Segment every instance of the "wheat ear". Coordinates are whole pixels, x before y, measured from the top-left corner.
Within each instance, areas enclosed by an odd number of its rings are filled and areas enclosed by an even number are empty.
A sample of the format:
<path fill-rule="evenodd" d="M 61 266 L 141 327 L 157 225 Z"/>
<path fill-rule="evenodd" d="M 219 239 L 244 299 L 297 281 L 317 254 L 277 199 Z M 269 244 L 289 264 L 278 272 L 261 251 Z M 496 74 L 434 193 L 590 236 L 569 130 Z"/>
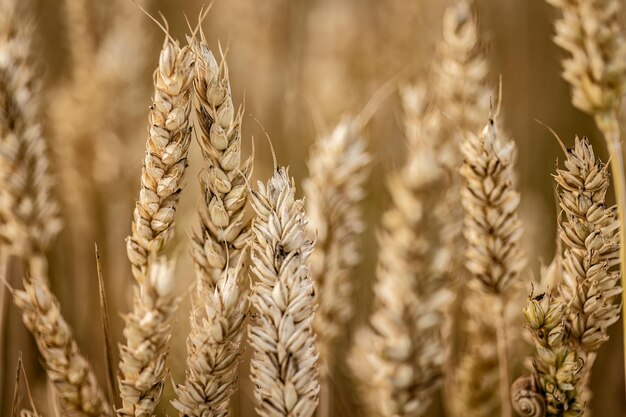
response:
<path fill-rule="evenodd" d="M 278 167 L 267 185 L 258 182 L 258 191 L 252 191 L 251 200 L 256 216 L 252 228 L 255 237 L 252 248 L 252 269 L 258 280 L 253 286 L 251 301 L 255 312 L 249 331 L 249 338 L 254 354 L 251 364 L 251 377 L 254 384 L 257 401 L 257 412 L 263 417 L 278 416 L 309 417 L 313 415 L 318 404 L 319 383 L 317 373 L 318 356 L 315 351 L 312 325 L 314 314 L 314 297 L 313 282 L 309 279 L 307 261 L 314 247 L 313 242 L 306 239 L 306 218 L 304 212 L 304 201 L 295 199 L 295 186 L 285 167 Z"/>
<path fill-rule="evenodd" d="M 584 396 L 581 402 L 586 403 L 590 398 L 588 387 L 589 374 L 593 365 L 597 350 L 608 338 L 607 328 L 618 321 L 620 316 L 620 295 L 622 290 L 619 284 L 619 239 L 620 229 L 614 207 L 606 207 L 606 194 L 609 187 L 608 167 L 595 158 L 593 150 L 586 138 L 581 140 L 576 137 L 574 147 L 568 150 L 564 164 L 566 169 L 558 169 L 555 178 L 558 185 L 558 194 L 562 214 L 559 220 L 559 233 L 564 249 L 562 255 L 562 282 L 559 288 L 562 297 L 569 305 L 569 314 L 567 320 L 570 340 L 580 356 L 584 359 L 583 377 L 581 391 Z"/>
<path fill-rule="evenodd" d="M 54 385 L 60 408 L 65 413 L 92 416 L 108 415 L 109 410 L 89 363 L 81 354 L 71 331 L 61 314 L 58 301 L 47 285 L 47 262 L 44 255 L 51 241 L 61 228 L 57 203 L 52 194 L 53 181 L 40 120 L 39 85 L 30 64 L 30 32 L 19 24 L 11 2 L 0 2 L 0 85 L 0 235 L 6 250 L 25 261 L 28 277 L 24 281 L 24 290 L 14 291 L 14 301 L 21 311 L 24 324 L 34 336 L 48 375 Z"/>
<path fill-rule="evenodd" d="M 48 375 L 55 387 L 55 392 L 59 401 L 60 411 L 65 415 L 76 415 L 100 417 L 110 416 L 110 410 L 89 363 L 81 353 L 69 327 L 63 318 L 60 310 L 59 303 L 41 277 L 24 281 L 24 291 L 14 291 L 14 301 L 22 313 L 22 317 L 26 326 L 34 336 Z"/>
<path fill-rule="evenodd" d="M 40 104 L 40 86 L 30 63 L 30 34 L 27 28 L 21 27 L 11 7 L 3 0 L 0 4 L 2 11 L 0 28 L 0 136 L 2 150 L 0 159 L 0 241 L 9 246 L 13 254 L 27 259 L 34 254 L 42 254 L 62 227 L 59 217 L 59 206 L 52 193 L 53 183 L 48 155 L 47 145 L 42 135 Z"/>
<path fill-rule="evenodd" d="M 515 143 L 504 136 L 496 120 L 490 119 L 479 136 L 472 133 L 468 134 L 462 148 L 465 158 L 461 171 L 466 183 L 462 193 L 462 201 L 465 212 L 464 234 L 467 241 L 466 267 L 472 276 L 474 289 L 496 296 L 496 302 L 492 304 L 497 335 L 501 407 L 502 416 L 511 416 L 509 393 L 508 351 L 505 328 L 505 308 L 515 282 L 524 266 L 524 259 L 520 249 L 520 241 L 522 234 L 522 226 L 517 213 L 520 200 L 519 193 L 513 188 L 514 164 L 516 150 Z"/>
<path fill-rule="evenodd" d="M 389 177 L 389 189 L 393 204 L 383 215 L 374 309 L 370 327 L 360 330 L 350 361 L 351 368 L 360 381 L 365 399 L 373 409 L 374 415 L 389 416 L 421 416 L 432 402 L 431 396 L 439 385 L 444 354 L 440 334 L 443 321 L 443 311 L 451 295 L 443 284 L 442 268 L 446 261 L 436 256 L 440 235 L 440 221 L 437 217 L 437 204 L 442 202 L 440 191 L 445 179 L 441 167 L 437 164 L 434 149 L 440 124 L 436 113 L 429 111 L 423 88 L 403 89 L 403 101 L 408 123 L 413 123 L 414 129 L 408 131 L 408 157 L 402 169 Z"/>
<path fill-rule="evenodd" d="M 580 371 L 581 361 L 569 343 L 565 323 L 568 313 L 566 304 L 562 301 L 549 294 L 541 294 L 534 298 L 529 298 L 528 304 L 524 309 L 524 314 L 527 327 L 535 346 L 536 351 L 532 363 L 532 375 L 520 377 L 513 385 L 511 389 L 515 411 L 522 417 L 571 417 L 580 416 L 582 408 L 578 400 L 578 393 L 577 386 L 581 375 Z"/>
<path fill-rule="evenodd" d="M 555 22 L 556 33 L 555 42 L 572 55 L 563 61 L 563 76 L 572 86 L 572 102 L 579 109 L 594 116 L 597 125 L 604 135 L 612 162 L 611 167 L 613 177 L 619 223 L 623 229 L 626 224 L 626 177 L 618 116 L 622 97 L 626 91 L 626 38 L 624 29 L 621 25 L 619 17 L 621 6 L 618 0 L 547 0 L 561 11 L 563 17 Z M 626 264 L 626 236 L 622 233 L 620 237 L 620 260 L 622 267 Z M 622 293 L 622 314 L 626 317 L 626 293 Z M 626 320 L 623 321 L 624 353 L 626 357 Z M 626 276 L 622 270 L 622 288 L 626 287 Z M 626 361 L 624 371 L 626 376 Z"/>
<path fill-rule="evenodd" d="M 127 343 L 120 347 L 120 370 L 119 387 L 123 407 L 117 411 L 119 416 L 152 416 L 163 387 L 165 372 L 165 360 L 170 333 L 169 319 L 175 310 L 175 299 L 172 294 L 174 284 L 173 265 L 163 257 L 163 252 L 174 232 L 174 216 L 182 185 L 191 133 L 189 118 L 191 106 L 189 90 L 193 79 L 193 57 L 189 47 L 179 48 L 178 43 L 167 36 L 160 54 L 159 65 L 154 74 L 154 95 L 149 117 L 150 125 L 141 179 L 141 189 L 134 213 L 131 236 L 127 239 L 127 250 L 133 273 L 138 284 L 134 290 L 133 311 L 125 317 L 124 335 Z"/>
<path fill-rule="evenodd" d="M 310 219 L 309 226 L 309 234 L 316 239 L 316 248 L 311 257 L 311 277 L 315 285 L 318 308 L 315 315 L 314 328 L 322 375 L 328 374 L 332 366 L 332 351 L 334 343 L 341 333 L 343 327 L 352 316 L 353 306 L 351 302 L 353 287 L 351 276 L 352 269 L 359 261 L 358 235 L 364 230 L 361 211 L 359 205 L 364 197 L 364 186 L 369 174 L 368 165 L 371 159 L 366 150 L 366 143 L 355 120 L 349 117 L 341 121 L 331 133 L 320 137 L 315 143 L 310 151 L 308 163 L 309 175 L 304 184 L 307 205 L 306 211 Z"/>
<path fill-rule="evenodd" d="M 187 341 L 187 376 L 185 384 L 177 387 L 177 398 L 172 404 L 185 416 L 226 416 L 231 395 L 236 390 L 237 370 L 244 331 L 243 323 L 248 313 L 248 292 L 244 282 L 245 247 L 248 243 L 250 235 L 249 223 L 244 220 L 244 211 L 248 195 L 247 183 L 251 173 L 252 160 L 241 166 L 241 122 L 243 110 L 235 112 L 232 101 L 227 65 L 223 58 L 219 66 L 202 36 L 202 40 L 191 39 L 192 50 L 196 58 L 194 85 L 194 108 L 200 128 L 197 137 L 202 150 L 204 167 L 201 177 L 203 197 L 199 205 L 201 228 L 190 241 L 192 258 L 196 268 L 196 292 L 191 315 L 191 331 Z"/>
<path fill-rule="evenodd" d="M 457 363 L 455 347 L 457 328 L 467 275 L 462 256 L 456 256 L 465 250 L 466 245 L 462 235 L 463 225 L 463 208 L 461 202 L 462 179 L 458 171 L 462 161 L 461 145 L 464 133 L 478 131 L 484 123 L 484 115 L 488 112 L 491 93 L 487 80 L 489 72 L 489 64 L 483 51 L 478 24 L 472 2 L 461 0 L 446 9 L 443 18 L 443 37 L 439 47 L 439 58 L 431 73 L 438 88 L 436 93 L 439 109 L 449 120 L 449 126 L 441 136 L 437 153 L 447 171 L 448 181 L 445 192 L 446 204 L 442 205 L 443 215 L 448 219 L 443 226 L 442 244 L 441 251 L 448 253 L 449 263 L 448 278 L 450 287 L 454 289 L 456 301 L 447 312 L 443 335 L 446 352 L 443 387 L 444 397 L 451 399 L 444 404 L 453 414 L 470 413 L 475 409 L 477 415 L 492 415 L 482 413 L 492 402 L 484 401 L 486 392 L 494 392 L 492 382 L 498 378 L 493 372 L 488 374 L 487 370 L 497 370 L 497 360 L 490 356 L 492 349 L 484 347 L 492 332 L 483 333 L 487 324 L 479 320 L 468 324 L 467 341 L 470 352 L 464 352 L 461 360 Z M 482 369 L 483 384 L 476 384 L 473 374 L 478 369 Z M 469 320 L 473 322 L 474 316 L 469 314 Z"/>

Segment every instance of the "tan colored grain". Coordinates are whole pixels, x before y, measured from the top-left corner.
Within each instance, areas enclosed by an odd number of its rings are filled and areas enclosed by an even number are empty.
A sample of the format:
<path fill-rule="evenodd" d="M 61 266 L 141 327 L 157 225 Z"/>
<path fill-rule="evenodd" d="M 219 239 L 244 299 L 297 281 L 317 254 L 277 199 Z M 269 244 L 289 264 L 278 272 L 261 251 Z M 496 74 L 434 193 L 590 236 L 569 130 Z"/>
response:
<path fill-rule="evenodd" d="M 383 216 L 374 308 L 369 327 L 362 329 L 357 336 L 355 347 L 349 359 L 352 370 L 362 386 L 364 401 L 370 404 L 374 416 L 421 416 L 432 402 L 432 395 L 440 384 L 444 352 L 441 340 L 441 328 L 443 324 L 443 312 L 450 301 L 451 293 L 444 285 L 444 274 L 447 258 L 437 256 L 441 235 L 441 221 L 438 217 L 438 204 L 442 204 L 440 189 L 445 182 L 444 172 L 437 162 L 434 151 L 440 124 L 437 113 L 431 112 L 423 88 L 408 88 L 402 91 L 407 122 L 414 128 L 407 131 L 408 155 L 404 166 L 389 177 L 389 188 L 392 205 Z"/>
<path fill-rule="evenodd" d="M 304 213 L 304 200 L 296 200 L 294 182 L 289 176 L 286 168 L 278 167 L 267 185 L 259 182 L 257 191 L 252 192 L 251 200 L 256 216 L 253 221 L 252 270 L 258 279 L 254 284 L 251 299 L 254 313 L 249 331 L 249 338 L 254 354 L 251 364 L 251 377 L 257 402 L 257 411 L 261 417 L 280 416 L 311 417 L 318 406 L 319 385 L 317 371 L 318 356 L 315 350 L 312 326 L 314 315 L 314 296 L 313 283 L 310 278 L 307 262 L 314 246 L 313 242 L 306 239 L 306 227 L 307 219 Z"/>
<path fill-rule="evenodd" d="M 534 298 L 529 298 L 528 305 L 524 310 L 524 314 L 528 330 L 533 339 L 536 351 L 532 363 L 532 375 L 520 377 L 512 386 L 512 394 L 515 410 L 521 417 L 569 417 L 580 416 L 582 409 L 581 404 L 578 400 L 578 393 L 577 386 L 581 376 L 580 369 L 582 362 L 576 354 L 576 350 L 569 346 L 565 322 L 568 313 L 566 304 L 548 294 L 541 294 Z"/>
<path fill-rule="evenodd" d="M 566 169 L 558 169 L 555 178 L 558 188 L 559 201 L 562 212 L 559 222 L 559 235 L 563 245 L 562 260 L 562 282 L 559 288 L 563 300 L 568 303 L 569 309 L 567 324 L 570 340 L 578 355 L 584 359 L 583 378 L 580 390 L 584 396 L 580 401 L 587 404 L 590 400 L 589 375 L 599 348 L 608 338 L 608 327 L 617 322 L 620 316 L 620 295 L 622 290 L 619 284 L 620 275 L 619 248 L 619 226 L 615 207 L 606 207 L 606 196 L 609 186 L 609 178 L 608 167 L 595 157 L 593 150 L 586 138 L 582 139 L 576 138 L 574 147 L 568 150 L 564 164 Z"/>
<path fill-rule="evenodd" d="M 17 307 L 21 310 L 24 323 L 34 336 L 39 350 L 42 356 L 48 377 L 54 384 L 60 410 L 64 415 L 89 416 L 99 417 L 110 416 L 110 409 L 98 384 L 92 369 L 87 359 L 82 355 L 69 327 L 61 313 L 58 301 L 44 282 L 39 276 L 31 280 L 24 280 L 24 291 L 16 291 L 13 296 Z"/>
<path fill-rule="evenodd" d="M 444 116 L 444 131 L 438 145 L 438 155 L 447 170 L 448 182 L 445 193 L 447 204 L 442 205 L 442 217 L 448 218 L 444 224 L 442 250 L 452 254 L 464 253 L 466 245 L 463 235 L 463 209 L 461 202 L 462 177 L 457 173 L 462 161 L 461 146 L 465 132 L 478 132 L 484 123 L 484 115 L 488 113 L 491 90 L 488 83 L 489 65 L 484 52 L 475 9 L 472 2 L 461 0 L 446 9 L 443 18 L 443 36 L 438 47 L 438 58 L 431 71 L 437 86 L 436 94 L 440 111 Z M 486 353 L 494 353 L 492 349 L 481 348 L 490 340 L 480 329 L 486 327 L 476 323 L 467 323 L 468 332 L 461 331 L 464 321 L 462 311 L 467 274 L 462 256 L 449 255 L 448 285 L 455 291 L 455 301 L 446 315 L 443 335 L 446 352 L 443 389 L 444 395 L 454 400 L 444 402 L 449 414 L 459 415 L 471 412 L 475 406 L 477 415 L 490 415 L 482 412 L 490 408 L 480 402 L 491 404 L 485 394 L 492 386 L 494 375 L 486 370 L 497 371 L 497 361 Z M 477 367 L 482 369 L 485 384 L 476 384 L 473 377 L 468 378 L 463 377 L 474 373 Z M 468 348 L 461 347 L 462 335 L 467 338 Z M 466 396 L 457 395 L 461 390 Z M 477 402 L 472 397 L 481 398 Z"/>
<path fill-rule="evenodd" d="M 498 121 L 490 118 L 480 134 L 468 133 L 462 148 L 465 158 L 461 173 L 465 179 L 465 187 L 462 191 L 462 201 L 465 212 L 464 236 L 467 241 L 466 266 L 472 277 L 470 285 L 474 290 L 497 296 L 497 301 L 493 306 L 494 319 L 493 323 L 496 333 L 499 379 L 500 412 L 505 416 L 511 416 L 509 393 L 509 352 L 506 317 L 506 308 L 518 282 L 519 275 L 525 263 L 520 247 L 523 229 L 517 213 L 520 200 L 520 196 L 513 186 L 516 147 L 514 142 L 506 137 Z"/>
<path fill-rule="evenodd" d="M 361 210 L 359 206 L 365 195 L 364 187 L 369 173 L 368 165 L 371 158 L 366 149 L 366 142 L 355 119 L 346 117 L 328 134 L 320 137 L 310 150 L 308 162 L 309 175 L 304 185 L 307 206 L 306 211 L 310 219 L 309 226 L 309 235 L 316 240 L 316 248 L 311 257 L 311 277 L 316 287 L 316 298 L 318 305 L 313 326 L 320 359 L 320 368 L 323 375 L 328 374 L 332 370 L 334 344 L 353 314 L 353 284 L 351 273 L 360 258 L 358 238 L 364 227 Z"/>
<path fill-rule="evenodd" d="M 159 65 L 154 74 L 154 84 L 155 90 L 149 116 L 149 132 L 141 179 L 141 188 L 135 210 L 131 236 L 127 239 L 127 252 L 137 284 L 134 289 L 133 311 L 125 317 L 124 335 L 127 341 L 120 347 L 119 384 L 122 406 L 117 412 L 119 416 L 152 416 L 163 389 L 165 373 L 165 361 L 170 333 L 169 321 L 176 307 L 176 300 L 172 293 L 174 285 L 173 263 L 165 258 L 163 253 L 174 232 L 174 217 L 182 185 L 191 133 L 189 119 L 191 107 L 189 91 L 193 80 L 193 57 L 189 47 L 180 48 L 177 42 L 167 37 L 163 45 L 159 60 Z"/>
<path fill-rule="evenodd" d="M 228 416 L 230 399 L 237 387 L 237 371 L 244 333 L 243 323 L 248 313 L 248 291 L 245 279 L 246 246 L 250 239 L 249 221 L 243 218 L 248 195 L 247 185 L 252 167 L 251 159 L 241 166 L 241 124 L 243 108 L 236 112 L 233 105 L 227 65 L 224 59 L 218 64 L 203 38 L 190 40 L 196 60 L 194 84 L 194 107 L 199 127 L 197 138 L 203 153 L 204 167 L 200 177 L 203 195 L 199 205 L 200 230 L 190 240 L 192 258 L 196 268 L 196 290 L 190 319 L 191 331 L 187 340 L 187 377 L 185 383 L 176 387 L 177 399 L 172 403 L 183 416 Z"/>
<path fill-rule="evenodd" d="M 626 31 L 620 18 L 622 4 L 617 0 L 547 0 L 562 12 L 562 17 L 555 22 L 556 33 L 555 42 L 572 55 L 563 61 L 563 76 L 572 86 L 572 103 L 581 110 L 593 116 L 599 129 L 603 133 L 612 162 L 611 166 L 619 223 L 623 229 L 626 224 L 626 176 L 620 126 L 620 105 L 626 89 Z M 622 265 L 626 264 L 626 235 L 622 233 L 619 238 L 619 257 Z M 623 339 L 624 353 L 626 357 L 626 321 L 623 321 Z M 626 293 L 622 293 L 622 314 L 626 316 Z M 622 268 L 621 283 L 622 287 L 626 287 L 626 277 Z M 626 376 L 626 361 L 624 371 Z"/>

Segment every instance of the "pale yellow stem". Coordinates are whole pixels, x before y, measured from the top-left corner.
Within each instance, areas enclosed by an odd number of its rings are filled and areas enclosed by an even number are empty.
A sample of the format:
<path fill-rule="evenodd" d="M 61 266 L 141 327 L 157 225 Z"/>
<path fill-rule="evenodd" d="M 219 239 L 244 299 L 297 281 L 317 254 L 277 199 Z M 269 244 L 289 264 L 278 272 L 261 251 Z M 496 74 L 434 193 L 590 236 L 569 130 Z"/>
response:
<path fill-rule="evenodd" d="M 620 268 L 622 289 L 626 288 L 626 277 L 624 273 L 624 265 L 626 265 L 626 235 L 622 232 L 626 230 L 625 225 L 624 211 L 626 207 L 626 176 L 624 170 L 624 161 L 617 110 L 609 112 L 603 113 L 596 115 L 595 119 L 598 127 L 604 135 L 611 160 L 611 168 L 613 179 L 613 184 L 618 213 L 618 217 L 620 225 Z M 622 294 L 623 342 L 624 356 L 626 359 L 626 294 L 623 290 Z M 626 360 L 625 362 L 624 374 L 626 380 Z"/>
<path fill-rule="evenodd" d="M 508 353 L 506 333 L 506 325 L 504 317 L 504 306 L 502 300 L 498 300 L 495 304 L 497 309 L 496 316 L 497 349 L 499 374 L 499 386 L 501 405 L 501 417 L 512 417 L 512 408 L 510 398 L 510 383 L 508 357 Z"/>

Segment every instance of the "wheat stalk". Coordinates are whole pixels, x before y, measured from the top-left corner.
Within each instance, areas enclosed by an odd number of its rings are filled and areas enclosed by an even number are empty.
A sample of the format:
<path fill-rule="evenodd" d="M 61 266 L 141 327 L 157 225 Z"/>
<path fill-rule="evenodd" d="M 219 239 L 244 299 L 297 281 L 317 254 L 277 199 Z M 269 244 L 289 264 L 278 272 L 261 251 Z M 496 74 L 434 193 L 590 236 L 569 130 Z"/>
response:
<path fill-rule="evenodd" d="M 466 267 L 472 276 L 474 288 L 497 296 L 494 306 L 500 380 L 501 413 L 505 416 L 510 416 L 508 352 L 504 311 L 515 282 L 524 266 L 524 259 L 520 249 L 520 241 L 522 234 L 522 227 L 517 212 L 520 200 L 519 194 L 513 187 L 513 166 L 516 150 L 514 142 L 504 136 L 496 120 L 490 119 L 479 136 L 472 133 L 468 134 L 462 148 L 465 158 L 461 173 L 467 182 L 462 193 L 462 200 L 465 211 L 465 222 L 464 233 L 468 246 L 466 254 Z"/>
<path fill-rule="evenodd" d="M 124 335 L 127 343 L 121 346 L 119 388 L 123 407 L 117 411 L 119 416 L 151 416 L 158 401 L 164 384 L 165 360 L 170 333 L 168 321 L 175 309 L 173 265 L 163 257 L 163 252 L 174 232 L 174 217 L 185 171 L 191 130 L 189 118 L 191 108 L 189 91 L 193 78 L 193 58 L 191 50 L 186 46 L 182 48 L 168 36 L 165 40 L 160 54 L 159 65 L 154 74 L 154 95 L 149 117 L 150 125 L 141 179 L 141 189 L 134 213 L 131 236 L 127 239 L 127 250 L 133 273 L 138 283 L 134 290 L 133 311 L 125 317 Z"/>
<path fill-rule="evenodd" d="M 312 325 L 314 314 L 314 297 L 313 284 L 308 275 L 307 261 L 313 249 L 313 242 L 306 240 L 306 218 L 304 212 L 304 200 L 295 200 L 295 188 L 286 168 L 278 167 L 267 185 L 259 182 L 257 191 L 252 191 L 251 200 L 256 215 L 252 228 L 255 238 L 252 248 L 252 270 L 259 280 L 254 284 L 251 301 L 255 311 L 249 331 L 249 338 L 254 354 L 251 364 L 251 378 L 255 386 L 255 395 L 257 399 L 257 412 L 263 417 L 278 416 L 308 417 L 313 415 L 318 404 L 319 384 L 317 374 L 318 355 L 315 351 Z"/>
<path fill-rule="evenodd" d="M 334 343 L 353 314 L 353 306 L 350 301 L 353 295 L 352 270 L 360 258 L 357 238 L 364 228 L 359 204 L 365 196 L 364 186 L 369 174 L 368 165 L 371 159 L 366 150 L 366 144 L 355 119 L 348 117 L 337 124 L 331 133 L 320 137 L 310 150 L 308 162 L 309 176 L 304 184 L 307 205 L 306 211 L 310 219 L 309 226 L 309 235 L 316 237 L 316 248 L 311 257 L 311 276 L 316 288 L 316 297 L 318 304 L 313 325 L 320 359 L 320 367 L 322 375 L 328 374 L 332 366 L 332 351 Z"/>
<path fill-rule="evenodd" d="M 498 415 L 501 405 L 499 396 L 500 382 L 498 356 L 496 340 L 497 336 L 493 321 L 493 313 L 494 297 L 473 291 L 469 291 L 463 304 L 467 320 L 466 330 L 467 338 L 467 345 L 456 370 L 456 382 L 458 386 L 455 399 L 455 414 L 476 417 L 485 417 Z"/>
<path fill-rule="evenodd" d="M 612 160 L 612 170 L 619 222 L 623 229 L 626 224 L 626 177 L 619 122 L 619 112 L 621 100 L 626 90 L 626 39 L 624 30 L 619 21 L 620 2 L 616 0 L 546 0 L 562 11 L 562 18 L 555 22 L 556 35 L 555 42 L 572 55 L 563 61 L 563 76 L 572 86 L 572 102 L 579 109 L 594 116 L 596 124 L 603 134 Z M 626 264 L 626 236 L 622 233 L 620 237 L 620 265 Z M 622 313 L 626 317 L 626 294 L 622 293 Z M 626 356 L 626 319 L 623 323 L 624 351 Z M 622 272 L 622 287 L 626 287 L 626 276 Z"/>
<path fill-rule="evenodd" d="M 185 416 L 226 416 L 231 395 L 236 390 L 238 359 L 242 350 L 243 324 L 248 312 L 248 294 L 243 282 L 245 251 L 250 235 L 249 224 L 243 218 L 248 193 L 247 184 L 252 168 L 251 158 L 241 167 L 241 122 L 243 110 L 235 113 L 232 101 L 227 67 L 224 58 L 218 66 L 203 36 L 201 41 L 191 39 L 192 49 L 196 58 L 194 85 L 194 107 L 200 128 L 198 136 L 205 164 L 201 179 L 203 195 L 199 208 L 202 229 L 190 240 L 192 257 L 196 268 L 196 295 L 190 321 L 191 331 L 188 338 L 187 377 L 185 384 L 177 387 L 177 398 L 172 404 Z"/>
<path fill-rule="evenodd" d="M 579 356 L 585 359 L 582 391 L 585 395 L 584 402 L 588 401 L 590 396 L 587 385 L 590 371 L 599 348 L 608 338 L 607 328 L 619 320 L 620 312 L 619 297 L 622 291 L 619 285 L 620 274 L 619 269 L 619 224 L 616 218 L 615 207 L 606 207 L 606 194 L 609 187 L 608 167 L 595 158 L 593 150 L 586 138 L 582 140 L 576 138 L 574 147 L 568 150 L 564 164 L 566 168 L 557 170 L 556 180 L 562 216 L 559 220 L 559 234 L 564 246 L 562 257 L 562 282 L 559 289 L 563 299 L 569 303 L 569 314 L 567 320 L 570 339 Z"/>
<path fill-rule="evenodd" d="M 371 320 L 371 327 L 361 329 L 356 340 L 357 344 L 350 358 L 350 366 L 364 388 L 364 397 L 374 410 L 374 415 L 393 416 L 418 416 L 423 414 L 430 404 L 432 394 L 439 385 L 444 354 L 440 335 L 443 321 L 443 312 L 452 295 L 444 286 L 443 271 L 446 261 L 445 257 L 437 257 L 441 219 L 437 218 L 438 206 L 442 201 L 439 191 L 445 180 L 442 168 L 438 165 L 434 150 L 440 123 L 436 113 L 430 111 L 422 88 L 408 88 L 402 91 L 407 121 L 414 128 L 408 131 L 408 158 L 401 170 L 389 177 L 389 189 L 393 204 L 383 216 L 374 310 Z"/>

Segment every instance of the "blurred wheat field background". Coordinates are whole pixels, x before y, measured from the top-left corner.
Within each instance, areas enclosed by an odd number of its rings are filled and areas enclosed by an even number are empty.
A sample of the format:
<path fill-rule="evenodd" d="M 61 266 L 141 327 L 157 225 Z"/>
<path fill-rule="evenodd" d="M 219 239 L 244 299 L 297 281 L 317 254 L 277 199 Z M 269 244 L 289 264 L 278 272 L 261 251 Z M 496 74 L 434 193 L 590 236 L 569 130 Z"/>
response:
<path fill-rule="evenodd" d="M 401 272 L 377 263 L 387 247 L 401 246 L 404 235 L 387 231 L 386 212 L 396 200 L 401 213 L 404 200 L 390 197 L 389 175 L 396 171 L 414 173 L 416 181 L 429 175 L 403 168 L 406 159 L 418 154 L 411 152 L 406 107 L 408 86 L 420 86 L 432 96 L 441 94 L 432 68 L 440 63 L 445 9 L 466 2 L 441 0 L 214 0 L 201 25 L 207 44 L 219 64 L 223 50 L 228 66 L 224 81 L 232 91 L 233 119 L 223 127 L 229 135 L 240 136 L 241 162 L 226 173 L 235 184 L 257 190 L 257 180 L 290 195 L 292 184 L 275 168 L 273 158 L 293 176 L 297 200 L 310 190 L 320 196 L 350 168 L 340 164 L 327 176 L 316 180 L 313 168 L 342 161 L 309 162 L 317 139 L 328 136 L 339 123 L 365 144 L 368 174 L 356 180 L 364 195 L 355 197 L 362 222 L 344 207 L 316 221 L 330 224 L 354 221 L 359 257 L 346 267 L 354 289 L 344 297 L 316 292 L 315 304 L 352 308 L 348 321 L 337 328 L 335 343 L 321 356 L 321 416 L 397 415 L 452 416 L 513 415 L 502 409 L 498 384 L 472 410 L 464 396 L 462 384 L 479 389 L 493 377 L 474 368 L 465 381 L 437 382 L 448 374 L 443 364 L 413 387 L 422 397 L 402 411 L 372 407 L 350 363 L 361 340 L 359 332 L 385 303 L 378 297 L 380 276 Z M 136 288 L 154 279 L 153 257 L 146 255 L 142 265 L 127 262 L 127 243 L 139 190 L 147 180 L 142 174 L 149 113 L 151 124 L 172 125 L 154 115 L 168 106 L 152 106 L 153 72 L 156 65 L 185 67 L 184 52 L 159 59 L 164 43 L 162 30 L 131 0 L 0 1 L 6 10 L 18 9 L 2 18 L 4 43 L 17 28 L 28 28 L 34 80 L 40 84 L 40 120 L 50 156 L 55 198 L 59 200 L 62 227 L 47 251 L 49 287 L 60 303 L 60 309 L 106 398 L 111 369 L 107 364 L 94 245 L 98 245 L 108 306 L 111 363 L 117 368 L 121 360 L 118 345 L 125 345 Z M 488 63 L 488 94 L 477 135 L 499 105 L 504 134 L 518 146 L 508 181 L 521 196 L 518 213 L 524 231 L 518 246 L 527 263 L 512 280 L 519 283 L 511 304 L 517 303 L 509 331 L 512 342 L 508 385 L 532 371 L 522 363 L 536 352 L 522 311 L 530 296 L 547 290 L 539 284 L 557 249 L 558 190 L 553 178 L 568 157 L 543 123 L 555 131 L 568 148 L 574 146 L 574 137 L 588 137 L 597 159 L 615 163 L 593 118 L 572 105 L 570 84 L 561 77 L 561 62 L 569 54 L 553 42 L 559 10 L 546 2 L 474 0 L 466 19 L 476 18 L 481 52 Z M 207 248 L 199 225 L 202 211 L 204 168 L 214 154 L 197 144 L 198 126 L 190 136 L 188 162 L 179 201 L 174 203 L 177 231 L 159 257 L 176 260 L 174 295 L 181 300 L 171 319 L 171 336 L 158 335 L 170 353 L 146 395 L 158 398 L 155 415 L 173 415 L 181 410 L 169 401 L 185 397 L 173 385 L 186 383 L 189 313 L 202 308 L 201 284 L 195 285 L 197 267 L 189 254 L 190 239 L 196 236 L 204 250 L 222 257 L 225 272 L 239 261 L 240 254 Z M 0 414 L 12 415 L 18 356 L 23 358 L 24 370 L 39 415 L 108 415 L 106 400 L 101 413 L 73 412 L 61 409 L 37 346 L 7 289 L 3 301 Z M 608 328 L 609 339 L 598 350 L 589 384 L 592 394 L 582 415 L 626 416 L 622 319 Z M 261 360 L 250 363 L 261 342 L 248 340 L 248 325 L 263 327 L 249 317 L 240 327 L 234 325 L 226 350 L 245 346 L 234 375 L 238 375 L 228 408 L 188 415 L 218 416 L 279 415 L 308 416 L 307 403 L 291 413 L 256 411 L 255 389 L 264 384 Z M 167 19 L 169 35 L 184 47 L 206 3 L 194 0 L 138 0 L 150 15 Z M 455 305 L 441 326 L 408 338 L 434 337 L 447 354 L 452 351 L 457 366 L 471 344 L 467 317 L 481 312 Z M 241 251 L 263 260 L 263 205 L 286 204 L 269 191 L 250 194 L 245 218 L 255 216 L 252 238 L 258 246 Z M 442 110 L 437 121 L 451 138 L 464 127 L 445 104 L 426 104 L 415 130 L 428 137 L 427 115 L 431 106 Z M 22 281 L 35 267 L 9 257 L 3 277 L 11 288 L 23 288 Z M 580 0 L 563 3 L 618 7 L 617 20 L 626 34 L 626 5 L 623 1 Z M 312 280 L 318 285 L 316 264 L 327 245 L 323 233 L 316 229 L 317 242 L 310 259 Z M 166 103 L 194 107 L 165 80 L 161 85 Z M 300 330 L 311 340 L 326 337 L 327 324 L 309 323 Z M 253 319 L 263 312 L 262 289 L 252 286 Z M 443 286 L 464 296 L 470 273 L 463 271 L 456 286 L 444 281 Z M 185 123 L 171 131 L 169 146 L 184 147 Z M 19 409 L 32 409 L 22 376 L 18 380 Z M 254 260 L 252 271 L 244 271 L 238 279 L 245 287 L 259 280 L 253 267 L 263 270 Z M 463 269 L 465 250 L 449 253 L 448 263 Z M 308 247 L 296 237 L 295 259 L 307 258 Z M 439 206 L 441 215 L 461 208 L 460 190 L 456 202 Z M 449 167 L 462 186 L 461 163 L 466 154 Z M 281 211 L 300 220 L 299 202 Z M 210 105 L 208 119 L 218 124 L 220 106 Z M 198 62 L 186 69 L 196 81 L 202 75 Z M 245 161 L 254 152 L 254 171 L 247 177 Z M 303 277 L 294 285 L 313 300 Z M 124 410 L 118 415 L 153 415 L 152 411 Z M 446 188 L 435 188 L 428 198 L 443 199 Z M 164 206 L 179 198 L 175 190 L 159 202 Z M 304 214 L 314 220 L 311 200 L 307 197 Z M 575 416 L 579 411 L 526 414 Z M 616 205 L 612 184 L 607 195 L 607 206 Z M 117 369 L 112 382 L 117 388 L 120 371 L 126 379 L 130 373 Z M 3 260 L 12 252 L 3 235 Z M 429 258 L 417 249 L 406 256 Z M 216 213 L 207 200 L 208 219 Z M 502 82 L 502 102 L 498 103 L 498 84 Z M 359 115 L 372 115 L 360 126 Z M 425 185 L 412 183 L 409 188 L 421 190 Z M 246 102 L 239 122 L 237 109 Z M 291 260 L 288 249 L 279 255 Z M 422 264 L 409 258 L 408 266 Z M 132 354 L 144 354 L 139 346 Z M 205 276 L 207 286 L 215 283 Z"/>

